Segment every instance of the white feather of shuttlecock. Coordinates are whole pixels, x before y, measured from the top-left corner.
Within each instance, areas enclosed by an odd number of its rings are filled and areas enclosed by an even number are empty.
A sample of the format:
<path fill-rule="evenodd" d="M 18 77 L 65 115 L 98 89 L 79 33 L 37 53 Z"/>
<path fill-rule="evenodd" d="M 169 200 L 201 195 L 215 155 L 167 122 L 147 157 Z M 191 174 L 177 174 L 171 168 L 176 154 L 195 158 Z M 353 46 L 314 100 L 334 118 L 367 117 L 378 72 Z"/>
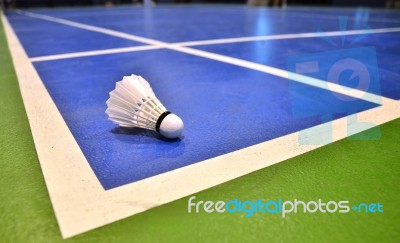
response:
<path fill-rule="evenodd" d="M 156 123 L 161 114 L 167 110 L 156 97 L 149 83 L 143 78 L 140 76 L 132 75 L 130 76 L 126 76 L 120 81 L 116 83 L 116 88 L 110 93 L 110 97 L 106 102 L 108 106 L 106 112 L 110 120 L 117 125 L 124 127 L 138 127 L 148 129 L 155 130 Z"/>

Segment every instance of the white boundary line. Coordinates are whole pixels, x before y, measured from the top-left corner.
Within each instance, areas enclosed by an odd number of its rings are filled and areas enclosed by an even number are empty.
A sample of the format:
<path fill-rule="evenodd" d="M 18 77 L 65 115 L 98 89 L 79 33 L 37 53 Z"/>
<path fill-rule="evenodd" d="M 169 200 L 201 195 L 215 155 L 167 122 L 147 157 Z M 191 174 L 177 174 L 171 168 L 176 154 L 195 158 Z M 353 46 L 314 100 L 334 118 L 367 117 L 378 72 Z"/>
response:
<path fill-rule="evenodd" d="M 232 38 L 227 38 L 204 40 L 184 42 L 171 43 L 170 45 L 182 46 L 182 47 L 208 45 L 225 44 L 257 41 L 274 40 L 291 39 L 312 38 L 324 36 L 324 37 L 341 36 L 345 35 L 372 34 L 400 32 L 400 27 L 396 28 L 384 28 L 380 29 L 360 30 L 339 31 L 323 32 L 319 33 L 313 32 L 307 33 L 285 34 L 275 35 L 259 36 L 255 36 Z M 114 48 L 102 50 L 79 52 L 64 54 L 51 55 L 47 56 L 42 56 L 30 58 L 31 62 L 37 62 L 55 60 L 80 57 L 100 55 L 120 53 L 129 52 L 149 50 L 164 48 L 160 46 L 156 47 L 154 46 L 135 46 L 137 47 L 119 48 Z"/>
<path fill-rule="evenodd" d="M 288 71 L 240 59 L 200 50 L 178 45 L 176 45 L 160 41 L 142 37 L 104 28 L 88 25 L 53 17 L 18 10 L 17 13 L 31 17 L 45 20 L 79 28 L 125 39 L 141 42 L 146 44 L 153 45 L 158 48 L 163 48 L 201 57 L 234 65 L 251 69 L 269 74 L 312 86 L 334 92 L 364 100 L 369 102 L 381 104 L 389 99 L 374 94 L 331 83 L 296 73 L 288 72 Z"/>
<path fill-rule="evenodd" d="M 141 51 L 158 49 L 162 48 L 160 47 L 149 45 L 145 45 L 143 46 L 126 47 L 122 48 L 115 48 L 100 50 L 88 51 L 71 53 L 52 55 L 35 57 L 31 58 L 30 59 L 31 62 L 38 62 L 56 60 L 73 58 L 84 57 L 102 55 L 110 54 L 123 53 Z"/>
<path fill-rule="evenodd" d="M 175 45 L 186 46 L 212 45 L 217 44 L 222 44 L 244 42 L 258 41 L 271 40 L 293 39 L 322 37 L 345 36 L 349 35 L 370 34 L 387 33 L 396 32 L 400 32 L 400 26 L 395 28 L 387 28 L 360 30 L 335 31 L 323 32 L 313 32 L 305 33 L 285 34 L 275 35 L 259 36 L 255 36 L 232 38 L 226 38 L 205 40 L 184 42 L 174 43 Z"/>
<path fill-rule="evenodd" d="M 20 88 L 43 173 L 53 206 L 63 237 L 67 238 L 166 203 L 211 187 L 304 153 L 320 147 L 302 145 L 298 143 L 298 132 L 214 158 L 110 190 L 105 191 L 98 181 L 79 147 L 60 114 L 6 18 L 2 14 L 2 18 Z M 382 106 L 358 113 L 358 120 L 371 122 L 377 125 L 393 120 L 400 117 L 400 102 L 390 100 Z M 332 122 L 335 133 L 333 141 L 347 137 L 347 117 Z M 325 133 L 330 133 L 330 130 L 320 132 L 317 136 L 321 136 Z"/>
<path fill-rule="evenodd" d="M 34 18 L 45 20 L 69 26 L 87 30 L 108 35 L 130 40 L 160 47 L 165 47 L 169 44 L 163 42 L 142 37 L 128 34 L 121 32 L 99 27 L 89 25 L 63 19 L 29 12 L 25 11 L 17 10 L 15 12 L 22 15 L 28 16 Z"/>

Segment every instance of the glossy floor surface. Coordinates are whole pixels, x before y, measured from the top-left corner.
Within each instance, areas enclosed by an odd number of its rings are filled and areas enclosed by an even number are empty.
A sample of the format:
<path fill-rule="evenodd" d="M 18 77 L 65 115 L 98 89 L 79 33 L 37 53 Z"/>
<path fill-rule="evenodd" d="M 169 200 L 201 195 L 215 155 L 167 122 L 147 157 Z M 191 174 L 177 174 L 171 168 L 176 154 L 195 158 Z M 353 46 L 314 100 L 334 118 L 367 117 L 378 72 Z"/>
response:
<path fill-rule="evenodd" d="M 284 78 L 243 67 L 169 49 L 159 48 L 154 50 L 136 51 L 102 55 L 81 56 L 33 62 L 35 67 L 99 180 L 105 189 L 113 188 L 247 147 L 326 122 L 330 120 L 378 106 L 362 99 L 342 100 L 332 91 L 293 82 L 290 77 Z M 276 40 L 228 41 L 222 44 L 204 43 L 189 48 L 207 51 L 207 55 L 215 53 L 296 73 L 297 64 L 319 61 L 319 70 L 309 72 L 304 75 L 328 81 L 329 70 L 336 62 L 348 58 L 356 59 L 363 64 L 372 84 L 365 91 L 393 99 L 400 99 L 400 76 L 399 72 L 400 34 L 396 29 L 400 24 L 400 14 L 395 12 L 381 12 L 362 9 L 325 11 L 298 9 L 271 9 L 265 8 L 231 7 L 160 7 L 155 8 L 140 8 L 37 10 L 26 12 L 8 12 L 7 16 L 30 58 L 39 58 L 53 55 L 104 50 L 115 48 L 142 46 L 147 44 L 71 25 L 59 22 L 65 20 L 91 27 L 99 27 L 149 39 L 169 43 L 288 34 Z M 107 120 L 105 112 L 108 95 L 122 75 L 139 74 L 149 81 L 158 97 L 168 109 L 181 116 L 185 123 L 184 137 L 171 141 L 163 139 L 155 133 L 137 129 L 120 129 Z M 357 88 L 364 73 L 355 74 L 343 67 L 339 82 L 343 85 Z M 360 30 L 360 35 L 347 35 L 347 31 Z M 302 38 L 302 33 L 315 33 L 314 37 Z M 336 31 L 342 31 L 343 35 L 325 36 Z M 377 29 L 383 29 L 382 33 L 373 33 Z"/>

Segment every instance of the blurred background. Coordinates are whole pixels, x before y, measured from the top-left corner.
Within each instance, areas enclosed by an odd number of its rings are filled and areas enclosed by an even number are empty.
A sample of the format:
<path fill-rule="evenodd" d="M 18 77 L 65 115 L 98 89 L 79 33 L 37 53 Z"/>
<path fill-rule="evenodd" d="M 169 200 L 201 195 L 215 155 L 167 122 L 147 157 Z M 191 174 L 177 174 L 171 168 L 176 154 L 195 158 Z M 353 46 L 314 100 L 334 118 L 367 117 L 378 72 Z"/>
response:
<path fill-rule="evenodd" d="M 14 8 L 26 8 L 49 7 L 61 7 L 84 6 L 102 6 L 100 5 L 111 7 L 118 5 L 146 5 L 169 4 L 173 4 L 177 3 L 182 4 L 208 4 L 244 4 L 256 6 L 267 6 L 284 7 L 288 5 L 329 6 L 341 7 L 342 6 L 353 7 L 362 6 L 366 7 L 391 8 L 400 8 L 400 0 L 0 0 L 3 4 L 3 8 L 9 9 Z"/>

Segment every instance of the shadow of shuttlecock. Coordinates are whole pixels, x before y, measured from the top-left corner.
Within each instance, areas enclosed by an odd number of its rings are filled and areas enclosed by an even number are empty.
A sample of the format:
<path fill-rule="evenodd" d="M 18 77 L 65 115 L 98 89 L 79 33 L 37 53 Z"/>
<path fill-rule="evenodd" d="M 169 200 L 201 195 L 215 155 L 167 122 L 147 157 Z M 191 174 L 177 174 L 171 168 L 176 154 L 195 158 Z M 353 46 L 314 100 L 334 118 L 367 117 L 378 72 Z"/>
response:
<path fill-rule="evenodd" d="M 132 135 L 149 137 L 154 138 L 167 142 L 179 142 L 183 139 L 183 135 L 182 137 L 180 137 L 172 139 L 167 138 L 154 131 L 153 131 L 146 129 L 135 127 L 130 128 L 124 127 L 118 127 L 114 128 L 110 131 L 114 134 L 123 135 Z"/>
<path fill-rule="evenodd" d="M 146 153 L 146 159 L 150 161 L 160 158 L 176 158 L 181 156 L 185 151 L 185 143 L 183 140 L 182 142 L 183 136 L 179 138 L 171 139 L 166 138 L 159 134 L 153 131 L 140 128 L 130 128 L 116 127 L 111 130 L 111 132 L 119 142 L 130 144 L 134 144 L 135 150 L 140 154 L 140 150 L 146 151 L 150 150 L 155 151 L 153 150 L 161 151 L 158 153 Z M 153 140 L 155 139 L 159 142 Z"/>

